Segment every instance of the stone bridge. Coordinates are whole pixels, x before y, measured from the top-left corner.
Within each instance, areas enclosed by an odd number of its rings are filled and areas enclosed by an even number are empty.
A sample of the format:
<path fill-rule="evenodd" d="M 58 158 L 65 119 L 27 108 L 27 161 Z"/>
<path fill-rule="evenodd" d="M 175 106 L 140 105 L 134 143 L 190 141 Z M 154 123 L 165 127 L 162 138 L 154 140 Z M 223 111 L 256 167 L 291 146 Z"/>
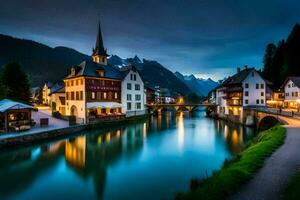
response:
<path fill-rule="evenodd" d="M 254 125 L 260 129 L 266 129 L 274 125 L 279 122 L 282 123 L 286 124 L 289 119 L 300 119 L 300 115 L 298 113 L 283 111 L 277 110 L 279 109 L 258 108 L 245 108 L 243 112 L 243 117 L 242 119 L 244 124 L 249 126 Z"/>
<path fill-rule="evenodd" d="M 187 111 L 191 112 L 192 111 L 196 108 L 202 106 L 210 106 L 210 104 L 200 103 L 185 103 L 183 104 L 148 104 L 146 105 L 150 111 L 157 112 L 157 113 L 161 113 L 162 110 L 166 108 L 170 108 L 173 109 L 178 112 L 179 111 Z"/>

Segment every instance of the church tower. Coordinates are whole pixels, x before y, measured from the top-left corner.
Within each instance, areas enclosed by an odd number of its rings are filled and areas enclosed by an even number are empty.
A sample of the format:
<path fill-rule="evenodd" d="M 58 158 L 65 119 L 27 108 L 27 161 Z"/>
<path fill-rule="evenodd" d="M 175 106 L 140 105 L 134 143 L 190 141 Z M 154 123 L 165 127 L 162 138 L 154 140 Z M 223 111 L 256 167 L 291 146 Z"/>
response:
<path fill-rule="evenodd" d="M 100 22 L 99 23 L 98 32 L 96 41 L 95 48 L 93 48 L 93 55 L 92 53 L 93 62 L 100 64 L 107 65 L 107 59 L 108 53 L 107 55 L 106 49 L 104 49 L 103 41 L 102 36 Z"/>

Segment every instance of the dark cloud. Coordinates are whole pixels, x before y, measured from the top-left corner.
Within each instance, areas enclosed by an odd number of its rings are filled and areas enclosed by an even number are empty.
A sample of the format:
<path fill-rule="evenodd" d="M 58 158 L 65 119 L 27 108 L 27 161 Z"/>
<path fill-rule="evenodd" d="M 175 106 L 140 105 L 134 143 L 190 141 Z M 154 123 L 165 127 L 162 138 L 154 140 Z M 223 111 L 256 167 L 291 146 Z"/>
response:
<path fill-rule="evenodd" d="M 276 42 L 280 39 L 285 38 L 294 24 L 300 21 L 300 1 L 264 0 L 164 0 L 87 0 L 25 0 L 14 0 L 6 1 L 2 0 L 0 10 L 0 32 L 20 37 L 37 40 L 52 46 L 62 45 L 72 47 L 90 55 L 95 38 L 97 23 L 100 16 L 106 46 L 111 54 L 117 54 L 124 57 L 130 57 L 136 54 L 149 59 L 156 59 L 173 71 L 179 70 L 184 73 L 194 73 L 200 76 L 211 76 L 218 79 L 233 72 L 237 66 L 246 64 L 254 66 L 261 67 L 263 54 L 265 45 L 270 42 Z"/>

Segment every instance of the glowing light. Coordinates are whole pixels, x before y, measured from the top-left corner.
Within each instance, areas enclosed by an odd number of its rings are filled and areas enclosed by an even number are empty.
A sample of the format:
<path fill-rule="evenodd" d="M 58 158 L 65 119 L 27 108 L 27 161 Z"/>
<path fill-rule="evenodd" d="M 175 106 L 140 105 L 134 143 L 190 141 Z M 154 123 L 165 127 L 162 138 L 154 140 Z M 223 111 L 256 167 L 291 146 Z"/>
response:
<path fill-rule="evenodd" d="M 177 120 L 178 126 L 178 141 L 179 147 L 181 147 L 182 148 L 184 144 L 184 135 L 185 137 L 184 122 L 183 114 L 182 111 L 178 117 L 178 122 Z"/>

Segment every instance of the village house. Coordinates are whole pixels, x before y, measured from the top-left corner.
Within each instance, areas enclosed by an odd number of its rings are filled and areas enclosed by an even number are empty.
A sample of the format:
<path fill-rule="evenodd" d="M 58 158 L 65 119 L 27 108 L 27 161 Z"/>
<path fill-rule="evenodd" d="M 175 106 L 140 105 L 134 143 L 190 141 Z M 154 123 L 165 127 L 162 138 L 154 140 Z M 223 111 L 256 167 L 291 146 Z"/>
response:
<path fill-rule="evenodd" d="M 78 65 L 72 67 L 69 75 L 64 78 L 66 99 L 66 108 L 65 112 L 67 116 L 71 115 L 76 116 L 78 123 L 89 123 L 98 119 L 109 118 L 118 118 L 126 115 L 128 116 L 144 114 L 145 110 L 144 104 L 145 104 L 144 84 L 140 76 L 135 67 L 131 66 L 121 69 L 109 65 L 107 61 L 107 53 L 105 48 L 104 50 L 100 24 L 99 27 L 95 48 L 93 49 L 92 60 L 87 60 Z"/>
<path fill-rule="evenodd" d="M 261 76 L 254 68 L 250 68 L 246 67 L 241 71 L 239 67 L 236 74 L 230 77 L 224 81 L 221 85 L 216 88 L 216 100 L 215 100 L 217 107 L 217 112 L 219 116 L 224 117 L 228 116 L 241 120 L 243 113 L 244 108 L 253 106 L 257 107 L 266 105 L 266 85 L 265 81 Z"/>
<path fill-rule="evenodd" d="M 299 112 L 300 102 L 300 77 L 288 77 L 284 82 L 282 86 L 283 89 L 284 87 L 284 108 L 293 110 Z"/>
<path fill-rule="evenodd" d="M 132 66 L 127 66 L 129 67 L 124 67 L 120 70 L 123 72 L 123 79 L 121 85 L 121 93 L 122 111 L 127 114 L 125 115 L 127 116 L 131 116 L 145 114 L 145 103 L 146 105 L 145 95 L 144 84 L 142 79 L 136 67 Z"/>
<path fill-rule="evenodd" d="M 50 107 L 52 112 L 58 112 L 63 115 L 65 115 L 66 114 L 65 109 L 66 99 L 65 88 L 62 84 L 61 86 L 52 91 L 49 95 L 50 97 Z"/>

